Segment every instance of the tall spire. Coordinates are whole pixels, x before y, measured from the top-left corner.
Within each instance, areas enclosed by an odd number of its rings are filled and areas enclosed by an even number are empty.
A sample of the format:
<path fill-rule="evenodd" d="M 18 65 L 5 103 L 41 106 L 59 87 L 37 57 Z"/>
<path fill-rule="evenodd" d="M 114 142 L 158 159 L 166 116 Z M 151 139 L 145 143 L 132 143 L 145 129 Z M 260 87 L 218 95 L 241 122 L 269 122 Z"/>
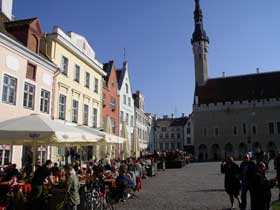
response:
<path fill-rule="evenodd" d="M 200 2 L 199 0 L 195 0 L 195 9 L 194 14 L 195 26 L 195 30 L 192 36 L 192 41 L 191 39 L 192 45 L 195 42 L 201 41 L 205 41 L 209 43 L 209 39 L 203 27 L 203 18 L 202 11 L 200 6 Z"/>

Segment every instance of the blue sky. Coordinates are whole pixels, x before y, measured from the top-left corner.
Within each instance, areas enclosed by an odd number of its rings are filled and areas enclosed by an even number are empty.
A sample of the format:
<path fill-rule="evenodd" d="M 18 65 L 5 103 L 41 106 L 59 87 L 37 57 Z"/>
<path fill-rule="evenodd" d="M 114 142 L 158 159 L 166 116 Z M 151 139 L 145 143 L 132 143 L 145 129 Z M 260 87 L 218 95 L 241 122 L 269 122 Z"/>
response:
<path fill-rule="evenodd" d="M 133 91 L 140 90 L 145 94 L 145 111 L 161 115 L 175 113 L 179 116 L 183 112 L 189 114 L 192 110 L 194 83 L 194 69 L 192 49 L 190 41 L 194 27 L 193 18 L 194 0 L 89 0 L 49 0 L 45 1 L 31 0 L 14 0 L 14 8 L 13 13 L 17 19 L 39 16 L 44 32 L 50 32 L 55 24 L 67 31 L 74 31 L 86 37 L 95 50 L 97 59 L 103 63 L 113 59 L 120 68 L 123 61 L 123 49 L 126 48 L 126 58 L 129 63 L 129 68 Z M 274 0 L 265 1 L 261 0 L 201 0 L 204 17 L 204 26 L 210 39 L 209 54 L 209 77 L 220 77 L 224 71 L 227 76 L 232 75 L 254 73 L 258 67 L 262 72 L 280 70 L 279 38 L 280 34 L 280 0 Z"/>

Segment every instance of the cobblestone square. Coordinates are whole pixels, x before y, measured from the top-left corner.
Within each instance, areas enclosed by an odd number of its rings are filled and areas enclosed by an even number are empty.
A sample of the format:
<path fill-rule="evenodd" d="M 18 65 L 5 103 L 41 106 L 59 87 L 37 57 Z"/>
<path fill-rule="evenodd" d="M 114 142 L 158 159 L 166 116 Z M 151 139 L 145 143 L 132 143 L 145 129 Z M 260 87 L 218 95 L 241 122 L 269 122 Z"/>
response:
<path fill-rule="evenodd" d="M 192 210 L 228 210 L 230 206 L 230 202 L 226 193 L 224 190 L 224 175 L 220 173 L 220 163 L 216 162 L 209 163 L 192 163 L 180 169 L 170 169 L 160 172 L 156 177 L 145 179 L 143 182 L 143 190 L 139 193 L 137 193 L 137 198 L 131 199 L 127 202 L 118 204 L 115 210 Z M 271 163 L 270 166 L 271 171 L 268 172 L 267 177 L 275 177 L 275 172 Z M 272 191 L 273 195 L 272 200 L 276 200 L 278 189 L 274 188 Z"/>

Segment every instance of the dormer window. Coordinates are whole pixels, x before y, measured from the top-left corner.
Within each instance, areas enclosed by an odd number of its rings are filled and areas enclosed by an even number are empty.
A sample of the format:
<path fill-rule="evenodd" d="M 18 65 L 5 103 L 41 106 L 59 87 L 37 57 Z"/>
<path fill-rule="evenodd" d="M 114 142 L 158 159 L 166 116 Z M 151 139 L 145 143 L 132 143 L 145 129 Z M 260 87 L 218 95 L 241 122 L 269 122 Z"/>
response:
<path fill-rule="evenodd" d="M 38 53 L 38 49 L 39 47 L 38 46 L 39 42 L 37 37 L 33 34 L 30 36 L 30 42 L 29 46 L 30 50 L 31 50 L 36 53 Z"/>

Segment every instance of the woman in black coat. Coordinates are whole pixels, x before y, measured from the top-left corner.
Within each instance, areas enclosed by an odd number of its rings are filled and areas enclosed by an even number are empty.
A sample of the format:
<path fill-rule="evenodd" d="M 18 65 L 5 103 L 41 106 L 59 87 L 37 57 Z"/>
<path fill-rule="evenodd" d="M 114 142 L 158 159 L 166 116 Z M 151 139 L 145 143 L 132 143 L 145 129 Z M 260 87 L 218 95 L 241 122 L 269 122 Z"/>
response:
<path fill-rule="evenodd" d="M 253 200 L 251 209 L 254 210 L 268 210 L 270 209 L 271 195 L 271 188 L 276 185 L 277 181 L 277 179 L 268 180 L 265 175 L 266 169 L 266 164 L 263 162 L 261 162 L 257 164 L 257 171 L 254 178 L 253 177 L 252 190 L 252 196 Z"/>
<path fill-rule="evenodd" d="M 240 183 L 240 170 L 239 166 L 235 163 L 234 164 L 233 159 L 231 156 L 230 158 L 226 158 L 228 159 L 222 163 L 221 167 L 221 171 L 224 175 L 225 173 L 225 189 L 230 198 L 231 204 L 231 208 L 234 208 L 234 198 L 236 198 L 240 207 L 241 203 L 241 200 L 239 195 L 241 186 Z"/>

